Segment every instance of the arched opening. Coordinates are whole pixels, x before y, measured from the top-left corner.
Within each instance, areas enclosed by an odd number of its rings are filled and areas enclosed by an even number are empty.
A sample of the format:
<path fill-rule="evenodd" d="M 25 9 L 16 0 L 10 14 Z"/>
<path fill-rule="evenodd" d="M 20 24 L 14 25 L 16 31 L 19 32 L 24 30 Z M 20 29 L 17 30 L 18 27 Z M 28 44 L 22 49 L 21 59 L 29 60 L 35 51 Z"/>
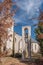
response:
<path fill-rule="evenodd" d="M 28 43 L 28 28 L 25 28 L 24 32 L 26 33 L 24 33 L 25 37 L 25 43 Z"/>
<path fill-rule="evenodd" d="M 28 57 L 29 47 L 28 36 L 28 28 L 25 28 L 24 30 L 24 34 L 25 46 L 25 53 L 26 51 L 25 56 L 27 59 Z"/>

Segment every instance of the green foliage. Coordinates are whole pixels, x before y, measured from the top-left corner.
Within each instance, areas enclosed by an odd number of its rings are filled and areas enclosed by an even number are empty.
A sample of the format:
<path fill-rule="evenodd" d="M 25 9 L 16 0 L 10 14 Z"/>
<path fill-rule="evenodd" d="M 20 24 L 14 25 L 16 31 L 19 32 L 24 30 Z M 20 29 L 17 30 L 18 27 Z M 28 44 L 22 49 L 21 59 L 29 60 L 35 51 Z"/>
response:
<path fill-rule="evenodd" d="M 36 29 L 35 30 L 36 35 L 36 39 L 40 44 L 40 50 L 43 57 L 43 22 L 40 21 L 38 24 Z"/>

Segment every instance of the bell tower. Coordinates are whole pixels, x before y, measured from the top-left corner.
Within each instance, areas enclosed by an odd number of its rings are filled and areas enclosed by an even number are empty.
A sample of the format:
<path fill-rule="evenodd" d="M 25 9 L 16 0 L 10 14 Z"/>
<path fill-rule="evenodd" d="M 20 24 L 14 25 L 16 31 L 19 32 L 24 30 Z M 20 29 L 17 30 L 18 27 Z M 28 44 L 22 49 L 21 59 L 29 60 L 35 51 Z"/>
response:
<path fill-rule="evenodd" d="M 23 26 L 22 29 L 22 35 L 23 47 L 23 53 L 25 54 L 24 57 L 27 58 L 29 57 L 30 53 L 30 44 L 31 32 L 31 27 L 29 26 Z"/>

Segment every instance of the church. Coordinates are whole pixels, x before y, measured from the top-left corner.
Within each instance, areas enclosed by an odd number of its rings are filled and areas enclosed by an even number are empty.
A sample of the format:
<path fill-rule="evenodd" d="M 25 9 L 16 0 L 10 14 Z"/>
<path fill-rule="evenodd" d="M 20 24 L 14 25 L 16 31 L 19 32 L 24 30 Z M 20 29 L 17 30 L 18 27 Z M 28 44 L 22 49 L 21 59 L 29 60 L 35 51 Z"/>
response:
<path fill-rule="evenodd" d="M 24 54 L 27 59 L 29 56 L 30 55 L 30 52 L 33 57 L 34 55 L 39 55 L 40 54 L 40 46 L 39 46 L 39 42 L 37 42 L 37 41 L 31 38 L 31 26 L 24 26 L 22 27 L 22 36 L 18 35 L 16 32 L 13 32 L 13 30 L 12 30 L 12 33 L 9 34 L 12 34 L 12 38 L 9 38 L 9 40 L 7 41 L 7 45 L 6 45 L 7 50 L 9 50 L 9 52 L 8 55 L 12 54 L 12 50 L 14 50 L 14 54 L 16 54 L 16 53 L 21 53 L 21 54 Z M 13 33 L 13 34 L 12 33 Z M 13 39 L 13 40 L 12 39 Z M 11 40 L 12 40 L 12 41 Z M 9 43 L 8 43 L 9 42 Z M 14 48 L 13 47 L 14 47 Z M 24 53 L 25 53 L 25 54 Z"/>

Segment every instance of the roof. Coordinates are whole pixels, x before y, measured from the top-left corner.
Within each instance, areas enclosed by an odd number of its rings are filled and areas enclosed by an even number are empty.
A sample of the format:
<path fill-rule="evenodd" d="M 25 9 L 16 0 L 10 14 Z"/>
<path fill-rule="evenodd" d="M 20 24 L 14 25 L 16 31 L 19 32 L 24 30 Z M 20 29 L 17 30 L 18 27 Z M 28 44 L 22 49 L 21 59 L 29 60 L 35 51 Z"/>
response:
<path fill-rule="evenodd" d="M 36 39 L 31 38 L 31 43 L 38 43 L 38 41 L 34 40 Z"/>

